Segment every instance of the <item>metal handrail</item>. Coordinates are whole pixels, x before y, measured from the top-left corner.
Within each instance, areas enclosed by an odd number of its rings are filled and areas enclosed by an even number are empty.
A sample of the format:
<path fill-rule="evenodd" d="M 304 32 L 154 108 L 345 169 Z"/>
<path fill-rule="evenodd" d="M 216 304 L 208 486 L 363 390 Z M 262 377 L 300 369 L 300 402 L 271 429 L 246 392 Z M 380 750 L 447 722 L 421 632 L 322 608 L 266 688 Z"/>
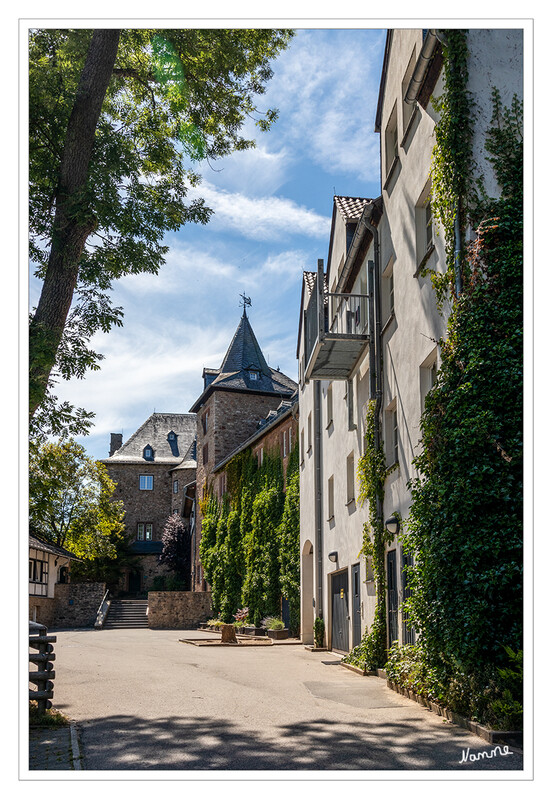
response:
<path fill-rule="evenodd" d="M 109 593 L 109 589 L 107 589 L 101 602 L 97 612 L 96 620 L 94 626 L 97 629 L 101 629 L 104 624 L 111 604 L 108 599 Z"/>

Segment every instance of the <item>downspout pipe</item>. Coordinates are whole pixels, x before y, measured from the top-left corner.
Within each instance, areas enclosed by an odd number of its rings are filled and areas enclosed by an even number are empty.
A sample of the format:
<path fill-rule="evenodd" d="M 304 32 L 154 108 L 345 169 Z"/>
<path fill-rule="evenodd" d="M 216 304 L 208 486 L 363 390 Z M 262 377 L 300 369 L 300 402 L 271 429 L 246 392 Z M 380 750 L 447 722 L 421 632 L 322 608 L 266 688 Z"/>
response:
<path fill-rule="evenodd" d="M 406 92 L 404 99 L 406 103 L 413 104 L 416 102 L 420 88 L 422 84 L 438 40 L 437 30 L 430 28 L 423 43 L 421 51 L 415 66 L 414 71 Z"/>
<path fill-rule="evenodd" d="M 374 293 L 373 307 L 374 321 L 374 340 L 375 378 L 375 402 L 374 446 L 377 450 L 381 444 L 380 418 L 383 399 L 382 347 L 381 342 L 381 332 L 382 328 L 381 317 L 381 309 L 380 248 L 378 230 L 371 222 L 371 216 L 365 219 L 363 215 L 362 220 L 367 229 L 372 233 L 374 248 L 374 273 L 373 277 Z M 377 504 L 377 513 L 378 521 L 383 521 L 383 502 L 378 497 Z"/>
<path fill-rule="evenodd" d="M 314 448 L 315 472 L 314 477 L 315 499 L 315 523 L 317 562 L 317 578 L 316 615 L 323 619 L 323 583 L 322 538 L 322 498 L 321 475 L 321 382 L 315 379 L 313 388 L 314 400 L 313 410 L 314 414 Z M 323 301 L 324 275 L 324 265 L 322 259 L 318 259 L 319 319 L 319 327 L 323 329 L 324 309 Z"/>

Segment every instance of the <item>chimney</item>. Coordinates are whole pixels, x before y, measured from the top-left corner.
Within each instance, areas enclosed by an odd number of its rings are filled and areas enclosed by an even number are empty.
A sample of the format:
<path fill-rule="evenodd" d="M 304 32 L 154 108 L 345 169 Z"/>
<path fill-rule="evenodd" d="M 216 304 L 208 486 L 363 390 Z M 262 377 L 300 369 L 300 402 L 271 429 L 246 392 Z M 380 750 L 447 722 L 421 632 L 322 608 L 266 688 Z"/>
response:
<path fill-rule="evenodd" d="M 111 457 L 117 450 L 121 448 L 123 441 L 122 442 L 123 437 L 121 433 L 111 433 L 111 438 L 109 456 Z"/>

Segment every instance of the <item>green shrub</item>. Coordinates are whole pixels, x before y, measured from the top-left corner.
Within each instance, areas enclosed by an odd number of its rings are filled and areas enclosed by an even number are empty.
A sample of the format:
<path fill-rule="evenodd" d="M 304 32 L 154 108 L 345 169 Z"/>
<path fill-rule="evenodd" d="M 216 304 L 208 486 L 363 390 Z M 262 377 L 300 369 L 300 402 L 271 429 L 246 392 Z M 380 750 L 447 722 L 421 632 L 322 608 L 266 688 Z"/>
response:
<path fill-rule="evenodd" d="M 316 617 L 314 623 L 313 627 L 314 637 L 314 642 L 316 647 L 321 648 L 324 646 L 324 642 L 325 624 L 324 619 L 320 617 Z"/>

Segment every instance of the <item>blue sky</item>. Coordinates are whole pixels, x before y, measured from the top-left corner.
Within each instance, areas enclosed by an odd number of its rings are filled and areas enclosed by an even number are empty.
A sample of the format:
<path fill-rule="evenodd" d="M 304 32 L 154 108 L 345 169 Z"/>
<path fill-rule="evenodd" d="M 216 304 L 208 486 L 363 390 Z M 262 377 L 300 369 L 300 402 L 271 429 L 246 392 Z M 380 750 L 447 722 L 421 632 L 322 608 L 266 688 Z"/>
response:
<path fill-rule="evenodd" d="M 95 337 L 92 346 L 105 356 L 99 372 L 92 373 L 84 380 L 57 384 L 57 396 L 97 414 L 91 435 L 79 440 L 93 458 L 107 458 L 110 432 L 122 432 L 125 441 L 153 412 L 187 412 L 202 390 L 202 367 L 219 367 L 241 316 L 240 293 L 251 296 L 250 321 L 269 364 L 296 379 L 298 366 L 295 358 L 302 271 L 316 269 L 317 258 L 327 259 L 333 194 L 373 197 L 379 196 L 379 136 L 373 132 L 386 33 L 385 29 L 299 29 L 287 50 L 273 64 L 274 75 L 258 107 L 277 107 L 281 115 L 269 133 L 245 130 L 257 140 L 257 148 L 208 165 L 200 165 L 203 183 L 188 196 L 202 195 L 215 213 L 207 226 L 186 226 L 165 238 L 170 250 L 160 274 L 129 276 L 116 283 L 113 294 L 114 304 L 124 308 L 124 327 Z M 36 303 L 39 287 L 31 281 L 31 305 Z"/>

